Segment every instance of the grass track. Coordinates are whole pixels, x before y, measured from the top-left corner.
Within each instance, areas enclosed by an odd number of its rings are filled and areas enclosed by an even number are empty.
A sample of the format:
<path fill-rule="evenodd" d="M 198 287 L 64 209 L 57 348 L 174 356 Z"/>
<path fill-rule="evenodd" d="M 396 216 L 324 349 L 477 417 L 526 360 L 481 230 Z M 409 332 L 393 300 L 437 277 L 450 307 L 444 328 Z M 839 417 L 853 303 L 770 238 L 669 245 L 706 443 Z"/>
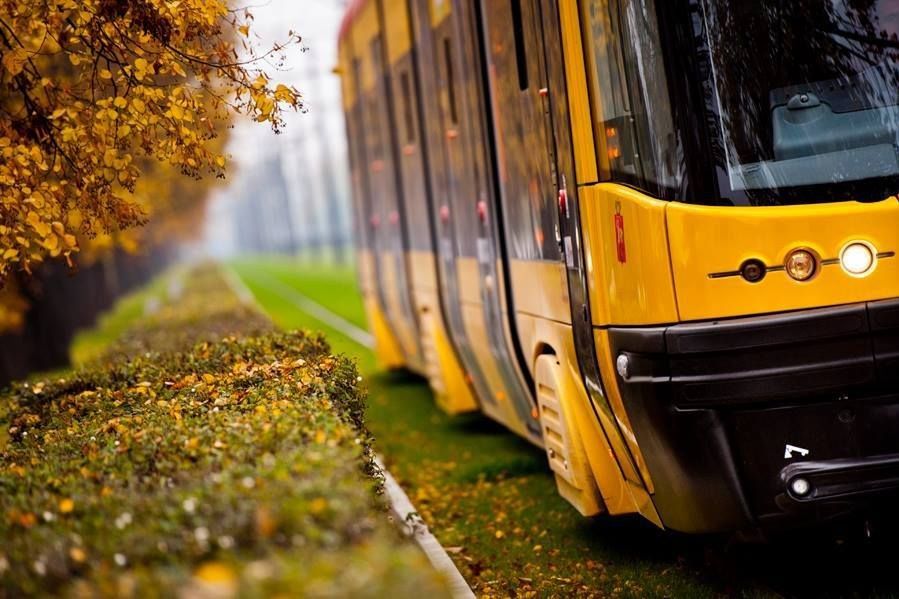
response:
<path fill-rule="evenodd" d="M 377 440 L 377 447 L 440 541 L 452 552 L 455 560 L 478 595 L 689 597 L 737 596 L 756 597 L 776 595 L 772 588 L 791 596 L 895 596 L 899 586 L 892 563 L 895 549 L 877 544 L 836 546 L 811 539 L 769 546 L 727 546 L 722 540 L 660 532 L 637 518 L 581 518 L 557 493 L 543 453 L 482 416 L 447 417 L 436 408 L 427 385 L 418 377 L 377 371 L 372 353 L 306 315 L 267 286 L 257 272 L 279 280 L 359 326 L 366 324 L 352 269 L 311 267 L 288 259 L 262 258 L 237 262 L 232 265 L 277 325 L 287 328 L 313 328 L 325 330 L 334 349 L 355 356 L 371 390 L 367 421 Z"/>

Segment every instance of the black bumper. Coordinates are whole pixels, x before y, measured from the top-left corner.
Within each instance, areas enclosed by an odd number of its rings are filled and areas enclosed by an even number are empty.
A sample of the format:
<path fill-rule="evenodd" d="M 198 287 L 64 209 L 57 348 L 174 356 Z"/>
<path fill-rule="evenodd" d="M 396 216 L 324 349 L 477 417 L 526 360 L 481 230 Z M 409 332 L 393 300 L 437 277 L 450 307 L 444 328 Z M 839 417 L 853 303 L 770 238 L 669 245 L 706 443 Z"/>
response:
<path fill-rule="evenodd" d="M 627 380 L 618 375 L 617 384 L 654 483 L 654 501 L 665 526 L 687 532 L 731 531 L 754 527 L 786 526 L 825 518 L 864 508 L 884 497 L 899 497 L 899 299 L 760 317 L 642 329 L 611 328 L 610 335 L 614 356 L 628 356 Z M 804 497 L 791 492 L 789 483 L 801 474 L 812 486 Z"/>

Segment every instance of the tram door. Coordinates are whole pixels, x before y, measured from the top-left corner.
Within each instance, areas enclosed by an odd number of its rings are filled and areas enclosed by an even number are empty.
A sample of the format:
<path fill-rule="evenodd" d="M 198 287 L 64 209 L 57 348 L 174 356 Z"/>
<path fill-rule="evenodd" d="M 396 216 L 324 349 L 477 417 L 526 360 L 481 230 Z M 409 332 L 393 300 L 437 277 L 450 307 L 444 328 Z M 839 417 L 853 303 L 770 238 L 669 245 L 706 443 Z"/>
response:
<path fill-rule="evenodd" d="M 572 334 L 582 377 L 607 438 L 615 449 L 619 467 L 624 477 L 636 484 L 642 484 L 637 463 L 603 390 L 589 312 L 588 287 L 579 222 L 578 191 L 570 129 L 558 0 L 494 0 L 482 3 L 485 20 L 492 101 L 495 118 L 500 185 L 515 306 L 546 318 L 572 325 Z M 532 300 L 541 290 L 544 294 L 538 304 Z"/>
<path fill-rule="evenodd" d="M 373 231 L 369 225 L 375 220 L 370 191 L 363 109 L 364 100 L 361 93 L 363 68 L 361 58 L 351 50 L 350 45 L 347 41 L 344 46 L 345 57 L 342 62 L 348 72 L 344 80 L 344 98 L 347 105 L 346 123 L 348 139 L 358 141 L 349 145 L 348 150 L 350 161 L 354 211 L 354 233 L 359 254 L 359 283 L 370 319 L 386 318 L 388 304 L 384 287 L 378 283 L 382 280 Z M 387 345 L 379 355 L 388 367 L 400 367 L 404 363 L 392 334 L 388 341 L 383 331 L 377 341 Z"/>
<path fill-rule="evenodd" d="M 570 322 L 570 312 L 562 254 L 557 196 L 561 185 L 557 164 L 548 99 L 549 93 L 543 43 L 542 21 L 538 0 L 493 0 L 479 3 L 481 17 L 494 144 L 495 173 L 502 219 L 501 238 L 505 259 L 501 264 L 510 286 L 510 300 L 505 308 L 511 315 L 506 319 L 514 326 L 517 311 L 556 322 Z M 528 373 L 534 364 L 525 363 Z"/>
<path fill-rule="evenodd" d="M 394 133 L 385 61 L 385 51 L 379 30 L 374 30 L 368 39 L 359 40 L 356 51 L 364 54 L 368 64 L 363 66 L 361 100 L 365 126 L 364 135 L 368 161 L 368 175 L 372 212 L 368 225 L 374 242 L 381 294 L 385 301 L 388 321 L 395 332 L 408 366 L 414 370 L 422 371 L 420 344 L 416 314 L 413 307 L 404 251 L 408 239 L 393 155 Z M 377 10 L 377 4 L 373 2 L 368 5 L 368 10 Z M 375 18 L 363 22 L 378 22 Z"/>
<path fill-rule="evenodd" d="M 446 301 L 460 305 L 470 371 L 484 411 L 534 442 L 540 443 L 539 425 L 535 418 L 533 395 L 517 354 L 513 327 L 508 314 L 505 281 L 499 258 L 502 252 L 498 231 L 498 220 L 489 161 L 490 152 L 480 54 L 480 38 L 475 4 L 468 0 L 434 0 L 431 8 L 448 13 L 435 28 L 434 44 L 437 69 L 441 86 L 441 119 L 449 201 L 438 210 L 444 232 L 440 254 L 445 262 L 452 262 L 448 292 L 457 294 Z"/>

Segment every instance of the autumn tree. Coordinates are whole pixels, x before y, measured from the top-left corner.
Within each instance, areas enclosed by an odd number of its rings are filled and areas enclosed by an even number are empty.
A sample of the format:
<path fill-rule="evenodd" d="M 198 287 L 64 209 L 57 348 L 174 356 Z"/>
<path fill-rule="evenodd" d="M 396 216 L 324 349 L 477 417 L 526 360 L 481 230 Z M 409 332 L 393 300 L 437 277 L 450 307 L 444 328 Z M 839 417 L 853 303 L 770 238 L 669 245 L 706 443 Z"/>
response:
<path fill-rule="evenodd" d="M 148 170 L 167 174 L 173 170 L 192 178 L 223 176 L 226 163 L 218 134 L 235 114 L 245 114 L 278 130 L 283 125 L 283 111 L 302 107 L 301 95 L 293 88 L 273 83 L 265 71 L 279 66 L 285 46 L 302 42 L 295 33 L 274 48 L 259 49 L 249 42 L 252 17 L 246 10 L 229 8 L 228 0 L 0 0 L 0 290 L 15 271 L 29 272 L 47 258 L 71 259 L 89 239 L 122 231 L 145 222 L 153 208 L 135 192 Z"/>

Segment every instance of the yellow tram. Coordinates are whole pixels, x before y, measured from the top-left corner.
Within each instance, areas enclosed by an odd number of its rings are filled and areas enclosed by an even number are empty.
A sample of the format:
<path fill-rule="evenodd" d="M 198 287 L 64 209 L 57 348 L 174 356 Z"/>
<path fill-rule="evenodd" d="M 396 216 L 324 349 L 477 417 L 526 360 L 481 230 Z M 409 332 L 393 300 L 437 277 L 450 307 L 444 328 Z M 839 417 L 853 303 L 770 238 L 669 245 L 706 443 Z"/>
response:
<path fill-rule="evenodd" d="M 813 522 L 875 507 L 899 493 L 899 144 L 899 0 L 356 0 L 350 7 L 340 35 L 339 51 L 352 170 L 360 278 L 379 359 L 387 368 L 407 368 L 427 377 L 442 408 L 452 413 L 479 410 L 546 450 L 560 493 L 585 515 L 638 513 L 659 526 L 687 532 L 751 530 Z"/>

